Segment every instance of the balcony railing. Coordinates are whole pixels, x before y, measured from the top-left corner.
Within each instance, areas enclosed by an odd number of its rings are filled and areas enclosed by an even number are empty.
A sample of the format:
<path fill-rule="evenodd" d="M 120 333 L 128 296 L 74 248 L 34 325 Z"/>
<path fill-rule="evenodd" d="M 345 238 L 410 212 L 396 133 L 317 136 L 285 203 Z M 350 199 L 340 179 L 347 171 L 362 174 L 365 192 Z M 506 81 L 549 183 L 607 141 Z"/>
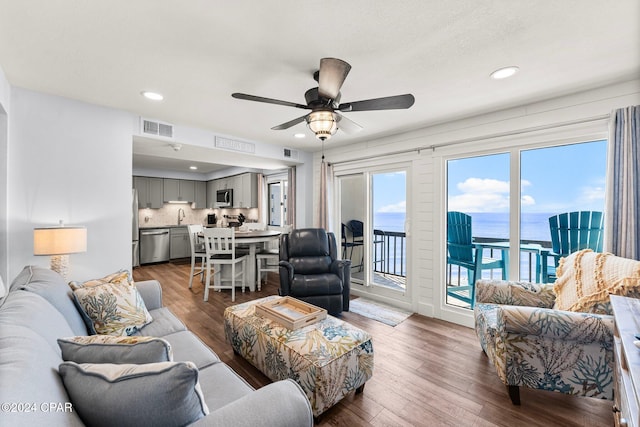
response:
<path fill-rule="evenodd" d="M 525 281 L 536 282 L 541 281 L 541 260 L 537 257 L 545 255 L 531 250 L 521 250 L 519 262 L 520 264 L 520 279 Z M 551 241 L 527 240 L 520 240 L 521 246 L 532 245 L 538 245 L 543 249 L 551 252 Z M 454 280 L 459 284 L 466 279 L 466 272 L 460 276 L 460 267 L 457 268 L 457 275 L 452 275 L 452 266 L 449 264 L 448 279 L 448 283 L 453 284 Z M 501 243 L 505 242 L 505 238 L 473 237 L 474 243 L 483 244 Z M 484 248 L 483 256 L 487 256 L 491 258 L 501 258 L 501 249 L 493 248 Z M 502 277 L 502 270 L 483 270 L 483 278 L 493 279 Z"/>
<path fill-rule="evenodd" d="M 373 239 L 373 268 L 375 273 L 388 274 L 397 276 L 406 277 L 406 234 L 403 232 L 387 231 L 375 229 Z"/>
<path fill-rule="evenodd" d="M 388 231 L 375 229 L 373 233 L 373 272 L 378 274 L 397 276 L 402 278 L 406 277 L 406 235 L 404 232 Z M 520 257 L 520 271 L 521 279 L 535 282 L 538 271 L 538 260 L 537 255 L 533 252 L 524 250 L 520 253 L 525 255 Z M 479 243 L 491 243 L 504 242 L 505 238 L 474 237 L 474 242 Z M 551 248 L 551 241 L 546 241 L 522 240 L 521 245 L 534 244 L 539 245 L 544 248 Z M 501 271 L 485 270 L 482 275 L 486 278 L 501 278 Z M 484 255 L 491 257 L 500 257 L 501 251 L 497 249 L 486 248 Z M 461 275 L 458 273 L 454 279 L 461 278 L 466 281 L 466 273 Z"/>

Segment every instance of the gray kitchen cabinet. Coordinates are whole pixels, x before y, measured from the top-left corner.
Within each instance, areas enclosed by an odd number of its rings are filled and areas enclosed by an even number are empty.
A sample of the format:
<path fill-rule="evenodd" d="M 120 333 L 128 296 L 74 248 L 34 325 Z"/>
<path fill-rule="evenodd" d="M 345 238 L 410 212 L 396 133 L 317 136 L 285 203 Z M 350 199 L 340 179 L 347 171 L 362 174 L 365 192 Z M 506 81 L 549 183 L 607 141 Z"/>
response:
<path fill-rule="evenodd" d="M 258 208 L 258 185 L 257 174 L 253 173 L 245 173 L 235 177 L 234 187 L 234 207 L 243 208 Z"/>
<path fill-rule="evenodd" d="M 163 193 L 165 202 L 176 201 L 195 202 L 195 182 L 190 180 L 171 179 L 165 178 L 164 180 L 164 188 Z"/>
<path fill-rule="evenodd" d="M 228 177 L 226 178 L 222 178 L 215 180 L 216 182 L 217 189 L 220 190 L 232 189 L 233 187 L 233 177 Z"/>
<path fill-rule="evenodd" d="M 213 180 L 206 182 L 206 206 L 211 209 L 216 208 L 216 194 L 218 190 L 222 190 L 233 189 L 233 208 L 258 208 L 258 183 L 257 174 L 253 173 L 245 173 L 243 174 Z"/>
<path fill-rule="evenodd" d="M 207 207 L 207 182 L 201 181 L 194 181 L 195 188 L 195 192 L 194 203 L 191 208 L 198 209 L 202 209 Z"/>
<path fill-rule="evenodd" d="M 173 259 L 190 257 L 191 255 L 189 238 L 188 231 L 187 227 L 172 227 L 170 230 L 170 258 Z"/>
<path fill-rule="evenodd" d="M 158 209 L 163 207 L 163 178 L 155 178 L 135 176 L 133 178 L 133 185 L 138 194 L 138 208 L 151 208 Z"/>
<path fill-rule="evenodd" d="M 165 202 L 174 201 L 178 201 L 179 193 L 179 180 L 175 179 L 169 179 L 165 178 L 163 181 L 164 185 L 163 196 Z"/>
<path fill-rule="evenodd" d="M 217 180 L 211 180 L 206 183 L 206 200 L 207 208 L 212 209 L 216 208 L 216 204 Z"/>

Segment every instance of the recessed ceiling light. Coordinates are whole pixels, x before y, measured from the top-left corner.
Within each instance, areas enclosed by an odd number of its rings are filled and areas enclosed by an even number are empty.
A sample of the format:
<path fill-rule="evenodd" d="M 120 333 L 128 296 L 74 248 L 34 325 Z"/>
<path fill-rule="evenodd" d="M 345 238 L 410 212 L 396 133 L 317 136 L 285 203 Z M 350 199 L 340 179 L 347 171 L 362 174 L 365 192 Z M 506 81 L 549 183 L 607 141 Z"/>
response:
<path fill-rule="evenodd" d="M 293 137 L 298 138 L 305 138 L 306 135 L 303 133 L 297 133 L 293 135 L 295 136 Z"/>
<path fill-rule="evenodd" d="M 141 92 L 141 95 L 148 99 L 156 101 L 160 101 L 164 99 L 163 95 L 155 92 L 146 91 L 142 91 L 144 92 Z"/>
<path fill-rule="evenodd" d="M 491 78 L 496 79 L 502 79 L 510 77 L 517 73 L 519 71 L 519 67 L 515 66 L 507 66 L 509 67 L 504 67 L 497 70 L 496 70 L 490 74 Z"/>
<path fill-rule="evenodd" d="M 192 165 L 194 166 L 190 166 L 190 169 L 193 170 L 197 170 L 198 168 L 199 167 Z"/>

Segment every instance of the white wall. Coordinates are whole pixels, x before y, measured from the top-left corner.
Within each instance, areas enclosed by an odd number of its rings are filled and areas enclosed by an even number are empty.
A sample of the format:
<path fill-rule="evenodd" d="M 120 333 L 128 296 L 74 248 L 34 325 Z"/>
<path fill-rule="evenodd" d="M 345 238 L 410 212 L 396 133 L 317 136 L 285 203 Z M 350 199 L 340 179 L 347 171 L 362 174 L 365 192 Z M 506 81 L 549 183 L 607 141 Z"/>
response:
<path fill-rule="evenodd" d="M 296 166 L 296 228 L 303 228 L 312 227 L 314 213 L 317 209 L 317 198 L 314 198 L 313 185 L 313 154 L 299 151 L 299 160 L 305 162 Z"/>
<path fill-rule="evenodd" d="M 363 158 L 362 153 L 392 160 L 398 151 L 452 143 L 456 144 L 449 147 L 429 148 L 403 155 L 412 161 L 411 210 L 408 214 L 412 221 L 411 258 L 409 262 L 409 284 L 416 292 L 412 292 L 412 309 L 416 312 L 468 325 L 473 325 L 472 313 L 468 310 L 456 310 L 444 305 L 442 296 L 446 255 L 444 224 L 444 158 L 447 154 L 476 153 L 484 149 L 522 145 L 541 138 L 587 138 L 595 134 L 606 137 L 607 125 L 606 119 L 589 122 L 593 118 L 608 115 L 613 109 L 640 104 L 640 80 L 634 80 L 519 107 L 459 120 L 357 144 L 336 147 L 325 151 L 326 160 L 330 162 L 356 161 Z M 320 152 L 314 156 L 314 200 L 318 200 Z M 587 119 L 586 124 L 566 125 L 570 122 L 579 122 Z M 516 136 L 505 137 L 502 133 L 511 133 Z"/>
<path fill-rule="evenodd" d="M 131 198 L 132 178 L 132 116 L 128 113 L 13 87 L 11 91 L 11 113 L 9 117 L 8 193 L 9 221 L 9 283 L 26 264 L 49 265 L 48 257 L 33 257 L 33 227 L 56 225 L 60 219 L 71 225 L 83 225 L 87 227 L 88 241 L 87 253 L 70 255 L 71 271 L 69 279 L 85 280 L 123 268 L 131 269 Z"/>
<path fill-rule="evenodd" d="M 0 68 L 0 283 L 7 285 L 9 281 L 8 272 L 8 259 L 7 255 L 8 249 L 8 210 L 7 203 L 8 181 L 8 118 L 10 94 L 10 86 L 4 75 L 2 68 Z M 4 295 L 5 291 L 5 287 L 0 285 L 0 297 Z"/>

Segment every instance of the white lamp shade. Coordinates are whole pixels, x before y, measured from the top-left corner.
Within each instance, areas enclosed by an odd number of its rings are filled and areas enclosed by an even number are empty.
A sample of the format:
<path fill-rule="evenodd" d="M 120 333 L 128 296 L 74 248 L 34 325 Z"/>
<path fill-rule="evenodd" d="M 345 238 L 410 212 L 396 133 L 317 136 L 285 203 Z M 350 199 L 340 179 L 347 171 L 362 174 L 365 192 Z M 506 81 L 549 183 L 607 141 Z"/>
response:
<path fill-rule="evenodd" d="M 85 227 L 53 227 L 49 228 L 38 228 L 34 229 L 34 255 L 63 255 L 77 253 L 86 252 L 87 248 L 87 233 Z"/>

